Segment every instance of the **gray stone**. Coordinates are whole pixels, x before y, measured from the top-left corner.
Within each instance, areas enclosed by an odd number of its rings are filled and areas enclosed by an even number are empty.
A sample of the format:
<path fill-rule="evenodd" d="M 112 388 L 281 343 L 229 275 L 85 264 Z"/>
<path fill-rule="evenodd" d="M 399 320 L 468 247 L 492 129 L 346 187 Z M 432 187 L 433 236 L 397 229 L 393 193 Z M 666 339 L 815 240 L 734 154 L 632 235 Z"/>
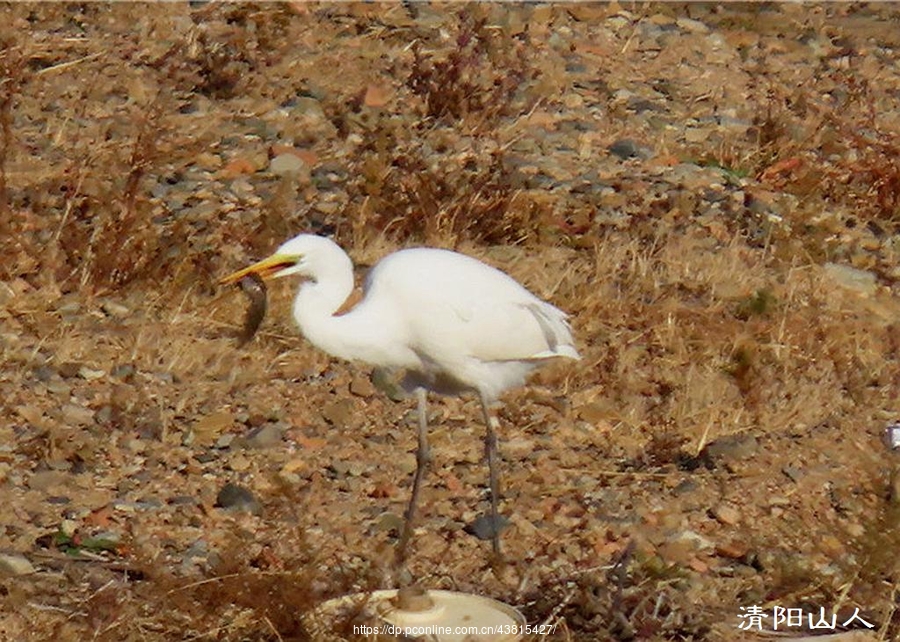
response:
<path fill-rule="evenodd" d="M 282 443 L 283 435 L 283 431 L 280 426 L 274 423 L 267 423 L 251 431 L 244 440 L 244 446 L 249 449 L 263 449 L 277 447 Z"/>
<path fill-rule="evenodd" d="M 511 524 L 508 519 L 501 515 L 498 515 L 495 521 L 490 514 L 482 514 L 464 528 L 465 531 L 481 540 L 492 540 L 496 534 L 498 535 Z"/>
<path fill-rule="evenodd" d="M 824 265 L 825 273 L 834 281 L 839 285 L 843 287 L 865 295 L 870 295 L 874 294 L 877 287 L 877 279 L 874 273 L 844 265 L 829 262 Z"/>
<path fill-rule="evenodd" d="M 262 506 L 249 489 L 234 483 L 226 483 L 219 492 L 216 499 L 216 506 L 229 511 L 238 512 L 248 512 L 255 515 L 259 515 L 262 511 Z"/>
<path fill-rule="evenodd" d="M 650 148 L 641 145 L 635 141 L 630 139 L 620 139 L 608 146 L 608 151 L 614 155 L 624 160 L 632 158 L 648 159 L 653 157 L 654 153 Z"/>
<path fill-rule="evenodd" d="M 277 156 L 272 159 L 269 166 L 269 171 L 274 174 L 279 176 L 290 175 L 299 175 L 303 173 L 309 173 L 309 169 L 304 161 L 296 155 L 288 153 L 284 153 Z"/>
<path fill-rule="evenodd" d="M 35 572 L 35 568 L 28 559 L 21 555 L 15 554 L 0 554 L 0 577 L 11 577 L 25 575 Z"/>

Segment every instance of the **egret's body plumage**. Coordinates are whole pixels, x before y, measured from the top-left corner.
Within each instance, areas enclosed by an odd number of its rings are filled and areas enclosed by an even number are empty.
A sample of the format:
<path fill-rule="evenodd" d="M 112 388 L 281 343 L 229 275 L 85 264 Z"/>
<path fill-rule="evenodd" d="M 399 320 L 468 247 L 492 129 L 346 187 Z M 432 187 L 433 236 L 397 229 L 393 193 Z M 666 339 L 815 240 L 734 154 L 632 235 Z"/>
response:
<path fill-rule="evenodd" d="M 428 458 L 426 435 L 425 391 L 454 395 L 471 390 L 480 396 L 488 429 L 488 458 L 491 465 L 492 509 L 496 520 L 497 485 L 491 446 L 495 440 L 488 407 L 504 390 L 523 384 L 528 374 L 544 361 L 559 357 L 579 359 L 565 313 L 534 295 L 508 275 L 469 256 L 441 249 L 419 248 L 400 250 L 381 260 L 370 272 L 364 284 L 364 299 L 346 314 L 337 314 L 354 289 L 353 264 L 344 251 L 328 238 L 302 234 L 284 243 L 273 256 L 227 278 L 230 283 L 251 272 L 276 277 L 298 274 L 309 280 L 301 285 L 293 305 L 293 315 L 302 333 L 313 345 L 338 358 L 361 361 L 380 367 L 406 371 L 404 387 L 419 394 L 420 433 L 417 473 L 401 549 L 408 538 L 420 481 Z"/>
<path fill-rule="evenodd" d="M 326 238 L 303 236 L 296 250 L 288 243 L 277 251 L 277 256 L 299 250 L 312 239 L 324 260 L 312 264 L 308 275 L 315 281 L 301 286 L 292 310 L 302 334 L 315 346 L 338 358 L 363 361 L 376 366 L 406 370 L 420 385 L 436 392 L 478 391 L 493 400 L 510 387 L 521 385 L 529 372 L 544 359 L 560 356 L 577 357 L 564 312 L 537 298 L 508 275 L 473 258 L 447 250 L 424 248 L 401 250 L 386 257 L 371 270 L 364 284 L 364 299 L 346 315 L 333 316 L 351 294 L 353 287 L 352 265 L 343 250 Z"/>

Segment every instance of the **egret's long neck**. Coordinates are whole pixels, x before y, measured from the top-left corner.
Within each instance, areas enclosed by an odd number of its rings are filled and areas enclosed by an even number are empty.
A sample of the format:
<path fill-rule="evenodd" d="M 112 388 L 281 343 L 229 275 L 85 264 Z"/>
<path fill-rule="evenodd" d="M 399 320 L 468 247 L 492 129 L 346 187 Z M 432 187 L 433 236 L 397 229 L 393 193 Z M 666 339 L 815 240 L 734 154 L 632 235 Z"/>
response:
<path fill-rule="evenodd" d="M 318 270 L 316 280 L 304 283 L 300 288 L 293 305 L 293 315 L 303 335 L 316 347 L 336 357 L 348 360 L 359 360 L 380 364 L 385 358 L 383 352 L 390 342 L 390 337 L 385 334 L 389 329 L 387 325 L 375 323 L 353 312 L 334 317 L 335 312 L 346 302 L 354 287 L 353 268 L 349 258 L 343 252 L 340 260 L 335 256 L 325 269 Z"/>

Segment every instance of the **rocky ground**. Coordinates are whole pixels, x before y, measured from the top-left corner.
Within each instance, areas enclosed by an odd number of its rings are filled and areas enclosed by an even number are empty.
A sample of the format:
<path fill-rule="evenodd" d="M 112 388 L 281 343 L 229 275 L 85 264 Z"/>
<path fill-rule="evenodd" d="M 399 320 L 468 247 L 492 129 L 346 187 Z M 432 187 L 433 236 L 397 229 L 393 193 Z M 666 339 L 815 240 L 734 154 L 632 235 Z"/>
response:
<path fill-rule="evenodd" d="M 303 230 L 331 233 L 364 269 L 397 247 L 424 244 L 455 248 L 498 266 L 570 313 L 583 361 L 545 368 L 529 388 L 509 393 L 501 410 L 506 566 L 492 569 L 488 544 L 468 532 L 487 504 L 478 403 L 468 398 L 432 403 L 434 464 L 408 571 L 423 586 L 474 592 L 507 602 L 553 630 L 535 640 L 750 640 L 771 630 L 777 608 L 838 616 L 827 634 L 857 628 L 870 640 L 897 639 L 899 489 L 884 427 L 897 417 L 900 208 L 899 11 L 890 5 L 295 4 L 10 4 L 0 31 L 0 355 L 0 638 L 12 640 L 287 640 L 352 638 L 339 623 L 317 630 L 304 616 L 328 597 L 391 586 L 390 559 L 414 467 L 415 432 L 410 401 L 390 399 L 364 366 L 335 362 L 301 340 L 288 317 L 292 283 L 271 286 L 268 318 L 252 343 L 237 347 L 246 301 L 216 281 Z M 763 627 L 746 630 L 753 606 L 764 612 Z M 795 636 L 811 633 L 806 619 L 785 629 Z"/>

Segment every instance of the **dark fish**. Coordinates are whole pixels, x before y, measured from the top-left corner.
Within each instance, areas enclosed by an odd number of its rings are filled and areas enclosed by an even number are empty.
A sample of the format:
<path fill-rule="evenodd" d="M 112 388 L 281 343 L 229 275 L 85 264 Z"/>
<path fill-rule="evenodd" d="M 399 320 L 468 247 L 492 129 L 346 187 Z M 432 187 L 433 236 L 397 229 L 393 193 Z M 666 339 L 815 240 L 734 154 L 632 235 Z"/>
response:
<path fill-rule="evenodd" d="M 255 335 L 263 321 L 267 310 L 267 288 L 262 278 L 257 273 L 250 273 L 240 279 L 238 283 L 242 290 L 249 300 L 250 304 L 245 317 L 242 331 L 238 336 L 238 343 L 239 347 L 246 345 Z"/>

